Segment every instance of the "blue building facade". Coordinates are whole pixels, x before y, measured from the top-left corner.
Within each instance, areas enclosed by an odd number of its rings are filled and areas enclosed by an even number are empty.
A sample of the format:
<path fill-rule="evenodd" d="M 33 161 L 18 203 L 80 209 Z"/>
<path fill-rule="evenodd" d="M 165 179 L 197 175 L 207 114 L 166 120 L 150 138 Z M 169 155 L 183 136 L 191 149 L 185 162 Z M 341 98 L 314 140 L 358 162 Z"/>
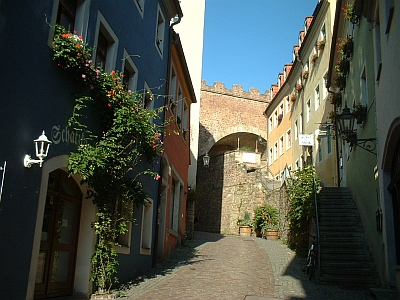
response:
<path fill-rule="evenodd" d="M 73 295 L 89 296 L 94 290 L 90 281 L 90 261 L 96 240 L 90 224 L 96 219 L 96 208 L 86 196 L 86 187 L 80 184 L 80 177 L 67 177 L 67 155 L 79 145 L 82 135 L 66 124 L 73 110 L 76 85 L 73 79 L 52 60 L 52 42 L 56 22 L 83 37 L 84 41 L 95 47 L 92 58 L 108 72 L 115 70 L 124 72 L 127 87 L 143 94 L 144 105 L 150 109 L 165 105 L 170 54 L 170 29 L 183 16 L 178 0 L 122 0 L 118 1 L 96 0 L 23 0 L 19 1 L 1 0 L 0 5 L 0 111 L 0 178 L 5 177 L 1 182 L 0 225 L 0 294 L 3 299 L 29 299 Z M 155 252 L 157 204 L 159 192 L 159 181 L 144 182 L 150 205 L 136 210 L 137 225 L 130 226 L 128 234 L 122 237 L 119 259 L 118 276 L 121 282 L 127 281 L 153 264 Z M 42 167 L 36 164 L 29 168 L 24 167 L 23 161 L 26 153 L 36 159 L 33 141 L 43 132 L 52 143 Z M 95 129 L 99 120 L 92 119 L 92 125 Z"/>

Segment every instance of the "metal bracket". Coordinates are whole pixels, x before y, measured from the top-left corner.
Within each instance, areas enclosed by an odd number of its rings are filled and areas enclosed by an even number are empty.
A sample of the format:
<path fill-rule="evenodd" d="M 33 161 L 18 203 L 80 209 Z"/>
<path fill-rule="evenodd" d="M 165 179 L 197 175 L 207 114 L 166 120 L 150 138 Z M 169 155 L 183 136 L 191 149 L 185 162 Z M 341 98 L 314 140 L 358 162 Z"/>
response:
<path fill-rule="evenodd" d="M 376 145 L 376 138 L 368 138 L 366 139 L 350 139 L 349 142 L 351 146 L 357 146 L 375 155 L 377 155 L 376 151 L 375 153 Z"/>

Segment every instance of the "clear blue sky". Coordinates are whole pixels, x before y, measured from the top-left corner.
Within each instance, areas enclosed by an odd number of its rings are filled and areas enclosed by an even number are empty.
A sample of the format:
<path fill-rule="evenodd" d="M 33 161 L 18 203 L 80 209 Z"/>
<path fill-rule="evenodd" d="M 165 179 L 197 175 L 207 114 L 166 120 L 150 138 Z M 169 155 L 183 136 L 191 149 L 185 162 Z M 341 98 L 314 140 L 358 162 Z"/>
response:
<path fill-rule="evenodd" d="M 215 81 L 224 82 L 226 88 L 231 89 L 233 84 L 242 85 L 244 90 L 248 91 L 250 87 L 258 88 L 262 94 L 271 88 L 271 84 L 276 83 L 279 72 L 283 71 L 284 64 L 292 61 L 293 44 L 297 44 L 299 31 L 303 29 L 305 17 L 312 15 L 319 0 L 206 0 L 203 60 L 202 79 L 206 80 L 207 85 L 212 86 Z"/>

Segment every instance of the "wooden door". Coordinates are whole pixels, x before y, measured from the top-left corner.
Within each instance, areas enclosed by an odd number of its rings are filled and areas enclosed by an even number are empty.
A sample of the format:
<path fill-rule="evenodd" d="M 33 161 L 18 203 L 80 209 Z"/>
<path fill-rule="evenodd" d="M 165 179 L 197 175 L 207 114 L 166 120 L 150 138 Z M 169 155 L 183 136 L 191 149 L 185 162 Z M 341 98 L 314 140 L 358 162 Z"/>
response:
<path fill-rule="evenodd" d="M 49 174 L 49 179 L 41 237 L 41 241 L 36 278 L 35 295 L 35 299 L 40 299 L 52 297 L 71 295 L 73 290 L 73 283 L 75 268 L 77 245 L 80 217 L 82 194 L 78 186 L 74 180 L 68 177 L 67 173 L 61 170 L 57 170 Z"/>

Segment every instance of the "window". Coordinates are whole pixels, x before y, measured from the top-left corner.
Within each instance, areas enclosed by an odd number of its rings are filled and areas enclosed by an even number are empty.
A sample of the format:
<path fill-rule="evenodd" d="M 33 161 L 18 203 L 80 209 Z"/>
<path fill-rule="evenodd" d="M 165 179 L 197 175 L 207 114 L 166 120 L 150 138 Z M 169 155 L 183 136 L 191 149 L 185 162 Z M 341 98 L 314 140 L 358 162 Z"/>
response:
<path fill-rule="evenodd" d="M 158 7 L 157 25 L 156 29 L 155 44 L 158 51 L 161 57 L 162 57 L 163 51 L 164 41 L 165 23 L 165 19 L 160 9 L 160 7 Z"/>
<path fill-rule="evenodd" d="M 315 110 L 317 110 L 320 106 L 320 94 L 319 83 L 315 89 Z"/>
<path fill-rule="evenodd" d="M 301 113 L 299 117 L 299 134 L 302 134 L 303 132 L 303 125 L 302 127 L 303 123 L 303 114 Z"/>
<path fill-rule="evenodd" d="M 275 110 L 274 115 L 274 126 L 275 128 L 278 124 L 278 112 L 279 111 Z"/>
<path fill-rule="evenodd" d="M 326 40 L 326 28 L 324 23 L 323 25 L 320 32 L 320 39 L 322 40 Z"/>
<path fill-rule="evenodd" d="M 148 87 L 147 83 L 145 83 L 143 99 L 143 104 L 145 109 L 152 110 L 154 107 L 153 94 L 149 87 Z"/>
<path fill-rule="evenodd" d="M 175 232 L 179 232 L 179 220 L 180 204 L 181 200 L 183 197 L 182 192 L 183 194 L 183 185 L 181 185 L 179 181 L 173 177 L 172 180 L 170 192 L 170 211 L 169 228 Z"/>
<path fill-rule="evenodd" d="M 295 163 L 295 170 L 299 170 L 300 168 L 299 164 L 299 160 L 296 160 Z"/>
<path fill-rule="evenodd" d="M 269 165 L 271 165 L 273 161 L 273 150 L 271 147 L 269 150 Z"/>
<path fill-rule="evenodd" d="M 183 111 L 182 130 L 182 134 L 184 139 L 186 140 L 186 133 L 188 132 L 188 128 L 189 112 L 188 105 L 186 101 L 183 101 Z"/>
<path fill-rule="evenodd" d="M 321 140 L 317 140 L 316 145 L 317 143 L 318 151 L 318 162 L 321 162 L 322 160 L 322 145 Z"/>
<path fill-rule="evenodd" d="M 290 96 L 287 96 L 286 99 L 286 112 L 289 113 L 290 111 Z"/>
<path fill-rule="evenodd" d="M 294 132 L 295 136 L 294 137 L 296 141 L 298 138 L 299 131 L 297 130 L 299 130 L 298 125 L 298 121 L 296 120 L 294 124 Z"/>
<path fill-rule="evenodd" d="M 271 132 L 273 127 L 273 123 L 272 118 L 271 116 L 269 119 L 269 132 Z"/>
<path fill-rule="evenodd" d="M 118 253 L 125 254 L 129 254 L 130 253 L 130 249 L 132 232 L 132 222 L 127 222 L 127 229 L 128 229 L 126 233 L 118 236 L 116 242 L 121 246 L 118 246 L 114 248 L 117 252 Z M 132 203 L 127 204 L 125 203 L 119 203 L 118 207 L 118 211 L 122 214 L 132 214 L 133 210 L 133 206 Z"/>
<path fill-rule="evenodd" d="M 368 95 L 367 84 L 366 71 L 365 66 L 362 71 L 361 78 L 361 103 L 363 106 L 367 106 L 368 104 Z"/>
<path fill-rule="evenodd" d="M 178 87 L 178 91 L 177 108 L 177 113 L 176 115 L 178 127 L 181 127 L 182 125 L 182 117 L 183 97 L 181 87 Z"/>
<path fill-rule="evenodd" d="M 115 67 L 115 63 L 118 45 L 118 41 L 117 37 L 100 12 L 98 18 L 98 22 L 97 26 L 98 30 L 95 38 L 95 42 L 96 48 L 94 60 L 96 65 L 101 67 L 105 72 L 111 72 Z"/>
<path fill-rule="evenodd" d="M 327 151 L 329 155 L 332 151 L 332 142 L 331 129 L 327 130 Z"/>
<path fill-rule="evenodd" d="M 77 0 L 60 0 L 59 3 L 56 23 L 63 26 L 67 30 L 71 32 L 74 32 L 75 26 L 75 22 L 77 7 Z"/>
<path fill-rule="evenodd" d="M 306 122 L 308 123 L 310 121 L 311 113 L 311 99 L 308 99 L 306 106 Z"/>
<path fill-rule="evenodd" d="M 277 141 L 274 145 L 274 160 L 277 160 L 278 158 L 278 143 Z"/>
<path fill-rule="evenodd" d="M 281 103 L 280 108 L 280 112 L 279 112 L 281 116 L 281 120 L 283 118 L 284 114 L 284 103 Z"/>
<path fill-rule="evenodd" d="M 324 82 L 322 92 L 322 99 L 325 100 L 327 99 L 328 95 L 328 90 L 326 86 L 326 81 L 328 77 L 328 72 L 326 72 L 323 78 Z"/>
<path fill-rule="evenodd" d="M 285 137 L 281 136 L 279 141 L 280 145 L 280 154 L 281 156 L 284 152 L 284 138 Z"/>
<path fill-rule="evenodd" d="M 141 247 L 140 250 L 140 254 L 151 255 L 152 232 L 153 216 L 153 201 L 149 198 L 145 200 L 145 205 L 144 203 L 142 214 L 141 235 L 141 239 L 140 243 Z"/>
<path fill-rule="evenodd" d="M 145 2 L 145 0 L 134 0 L 134 1 L 139 12 L 143 19 L 144 8 Z"/>
<path fill-rule="evenodd" d="M 129 54 L 124 49 L 123 70 L 123 76 L 122 80 L 124 85 L 127 90 L 136 91 L 137 89 L 138 70 L 136 66 L 132 60 Z"/>
<path fill-rule="evenodd" d="M 289 129 L 286 133 L 286 149 L 288 149 L 292 146 L 291 135 L 291 129 Z"/>
<path fill-rule="evenodd" d="M 176 73 L 174 68 L 172 66 L 171 74 L 169 90 L 169 103 L 172 115 L 173 113 L 173 116 L 176 112 L 176 103 L 177 97 L 176 93 L 177 83 L 177 78 Z"/>

